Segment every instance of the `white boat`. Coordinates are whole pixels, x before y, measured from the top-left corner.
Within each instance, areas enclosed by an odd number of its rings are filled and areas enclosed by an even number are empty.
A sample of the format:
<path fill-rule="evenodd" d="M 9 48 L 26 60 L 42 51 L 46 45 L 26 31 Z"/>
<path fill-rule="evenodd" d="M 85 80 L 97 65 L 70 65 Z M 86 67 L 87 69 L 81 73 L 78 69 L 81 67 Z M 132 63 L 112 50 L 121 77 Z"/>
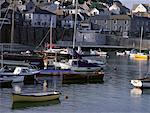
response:
<path fill-rule="evenodd" d="M 131 80 L 131 84 L 135 87 L 140 88 L 150 88 L 150 77 L 146 77 L 139 79 Z"/>
<path fill-rule="evenodd" d="M 125 52 L 116 52 L 116 55 L 119 56 L 124 56 L 125 54 Z"/>
<path fill-rule="evenodd" d="M 107 52 L 106 52 L 99 50 L 94 50 L 90 49 L 90 55 L 96 55 L 103 56 L 107 56 Z"/>
<path fill-rule="evenodd" d="M 4 80 L 12 80 L 12 82 L 23 82 L 24 81 L 24 77 L 27 76 L 29 76 L 34 75 L 39 73 L 40 72 L 36 69 L 32 69 L 28 67 L 16 67 L 13 72 L 9 72 L 1 71 L 0 74 L 0 78 Z"/>
<path fill-rule="evenodd" d="M 92 63 L 97 65 L 103 68 L 106 66 L 106 65 L 107 64 L 102 61 L 95 60 L 91 59 L 85 59 L 89 62 L 87 63 Z"/>
<path fill-rule="evenodd" d="M 34 93 L 12 93 L 12 96 L 13 102 L 36 102 L 49 101 L 59 99 L 60 95 L 60 92 L 56 91 L 52 91 L 54 92 L 48 92 Z"/>
<path fill-rule="evenodd" d="M 70 69 L 71 70 L 80 72 L 81 71 L 91 72 L 94 71 L 101 70 L 102 66 L 101 68 L 99 65 L 94 63 L 90 63 L 86 60 L 78 59 L 69 59 L 69 61 L 67 62 L 54 62 L 54 64 L 56 68 L 65 69 Z"/>

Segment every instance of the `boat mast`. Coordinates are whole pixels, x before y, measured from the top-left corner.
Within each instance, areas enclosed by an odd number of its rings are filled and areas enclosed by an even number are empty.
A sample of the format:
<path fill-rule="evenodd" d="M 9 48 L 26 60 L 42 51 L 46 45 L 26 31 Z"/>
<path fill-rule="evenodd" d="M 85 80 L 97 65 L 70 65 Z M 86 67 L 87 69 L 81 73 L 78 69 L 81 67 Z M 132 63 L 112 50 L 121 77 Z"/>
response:
<path fill-rule="evenodd" d="M 52 27 L 53 19 L 51 15 L 50 29 L 50 50 L 52 50 Z"/>
<path fill-rule="evenodd" d="M 3 44 L 1 44 L 1 67 L 2 69 L 4 65 L 2 64 L 4 64 L 3 57 Z"/>
<path fill-rule="evenodd" d="M 76 29 L 77 17 L 78 10 L 77 9 L 78 4 L 78 0 L 76 0 L 75 7 L 75 17 L 74 24 L 74 28 L 73 41 L 73 50 L 75 47 L 76 35 Z"/>
<path fill-rule="evenodd" d="M 12 3 L 12 20 L 11 33 L 11 41 L 10 48 L 10 52 L 12 52 L 13 45 L 14 41 L 14 25 L 15 11 L 15 0 L 13 0 Z"/>
<path fill-rule="evenodd" d="M 140 38 L 141 36 L 140 41 L 140 52 L 141 54 L 142 43 L 143 31 L 143 25 L 141 28 L 141 34 Z"/>

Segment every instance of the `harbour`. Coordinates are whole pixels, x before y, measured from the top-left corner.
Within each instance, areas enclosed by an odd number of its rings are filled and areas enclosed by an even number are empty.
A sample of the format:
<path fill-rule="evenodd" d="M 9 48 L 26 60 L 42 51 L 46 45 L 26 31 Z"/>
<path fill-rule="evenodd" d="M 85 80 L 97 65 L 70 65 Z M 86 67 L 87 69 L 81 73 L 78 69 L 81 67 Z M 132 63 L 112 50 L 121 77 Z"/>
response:
<path fill-rule="evenodd" d="M 37 0 L 2 0 L 0 3 L 0 45 L 1 49 L 0 60 L 1 65 L 0 74 L 0 112 L 9 113 L 13 112 L 26 113 L 42 113 L 97 113 L 145 113 L 149 112 L 149 95 L 150 85 L 149 68 L 150 58 L 149 41 L 150 33 L 149 24 L 150 20 L 149 15 L 149 4 L 138 4 L 130 10 L 119 1 L 111 0 L 104 1 L 78 0 L 65 1 Z"/>
<path fill-rule="evenodd" d="M 45 113 L 51 112 L 54 113 L 66 113 L 73 112 L 78 113 L 91 112 L 95 113 L 100 112 L 105 112 L 109 113 L 114 112 L 124 112 L 122 113 L 133 112 L 146 113 L 150 110 L 147 106 L 149 103 L 149 91 L 150 89 L 142 89 L 134 90 L 134 87 L 130 84 L 130 80 L 135 78 L 139 78 L 143 76 L 147 73 L 149 72 L 149 61 L 133 60 L 126 56 L 110 56 L 110 57 L 106 59 L 107 63 L 106 69 L 105 71 L 104 82 L 102 83 L 91 83 L 85 82 L 81 84 L 76 83 L 72 84 L 68 84 L 62 83 L 61 79 L 56 77 L 56 76 L 49 79 L 49 85 L 48 90 L 56 89 L 60 91 L 61 91 L 62 94 L 60 98 L 60 102 L 45 104 L 37 105 L 33 103 L 33 105 L 23 105 L 25 106 L 15 108 L 14 104 L 12 104 L 12 101 L 11 97 L 11 93 L 13 89 L 3 88 L 0 91 L 0 112 L 5 112 L 9 113 L 14 112 L 26 113 L 26 112 L 30 113 L 35 112 L 40 113 L 41 111 Z M 22 91 L 25 92 L 41 92 L 42 88 L 43 87 L 40 84 L 36 85 L 23 85 L 22 87 Z M 95 57 L 95 59 L 99 60 L 99 57 Z M 13 108 L 12 110 L 12 105 L 13 105 L 14 110 Z"/>

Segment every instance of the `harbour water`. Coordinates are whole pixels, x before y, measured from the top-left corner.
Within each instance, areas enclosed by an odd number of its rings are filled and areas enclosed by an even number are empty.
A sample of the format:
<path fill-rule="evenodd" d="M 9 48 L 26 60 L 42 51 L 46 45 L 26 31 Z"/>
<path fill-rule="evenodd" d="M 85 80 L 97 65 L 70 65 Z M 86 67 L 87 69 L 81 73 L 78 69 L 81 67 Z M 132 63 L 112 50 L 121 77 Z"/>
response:
<path fill-rule="evenodd" d="M 106 66 L 104 79 L 104 83 L 96 83 L 88 84 L 90 83 L 78 84 L 61 84 L 61 81 L 54 78 L 52 83 L 49 83 L 49 87 L 48 91 L 54 88 L 61 91 L 62 95 L 61 96 L 60 101 L 56 101 L 31 105 L 31 103 L 25 103 L 24 105 L 18 104 L 19 107 L 18 108 L 13 105 L 12 104 L 11 95 L 12 89 L 8 89 L 6 88 L 0 89 L 0 113 L 149 113 L 150 109 L 149 104 L 150 106 L 150 89 L 146 89 L 142 90 L 138 89 L 134 89 L 130 82 L 131 79 L 138 78 L 143 76 L 149 72 L 149 65 L 150 61 L 142 61 L 132 60 L 127 57 L 123 56 L 113 56 L 115 57 L 110 57 L 106 59 L 107 66 Z M 26 92 L 34 91 L 38 91 L 42 90 L 42 89 L 41 85 L 25 85 L 27 86 L 22 86 L 22 90 Z M 99 57 L 95 58 L 99 59 Z"/>

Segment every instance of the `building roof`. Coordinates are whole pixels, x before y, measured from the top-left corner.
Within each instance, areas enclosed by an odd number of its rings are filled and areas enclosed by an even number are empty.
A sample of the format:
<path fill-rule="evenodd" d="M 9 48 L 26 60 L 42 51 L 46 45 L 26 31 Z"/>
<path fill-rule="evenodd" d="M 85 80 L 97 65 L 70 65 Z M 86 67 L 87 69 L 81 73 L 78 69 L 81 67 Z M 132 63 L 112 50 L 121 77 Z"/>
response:
<path fill-rule="evenodd" d="M 93 20 L 105 20 L 110 19 L 110 16 L 108 15 L 94 15 L 96 16 L 91 16 L 90 19 Z"/>
<path fill-rule="evenodd" d="M 111 19 L 113 19 L 118 20 L 116 19 L 121 20 L 127 20 L 131 19 L 131 16 L 127 15 L 111 15 Z"/>
<path fill-rule="evenodd" d="M 150 4 L 142 4 L 147 10 L 150 10 Z M 135 10 L 140 4 L 134 4 L 132 10 Z"/>
<path fill-rule="evenodd" d="M 75 14 L 70 14 L 63 19 L 64 20 L 72 20 L 70 19 L 75 20 Z M 77 21 L 82 21 L 82 19 L 78 13 L 77 17 Z"/>
<path fill-rule="evenodd" d="M 30 11 L 26 11 L 26 13 L 30 13 L 39 14 L 51 14 L 55 15 L 56 14 L 46 10 L 44 10 L 36 6 L 37 7 L 35 7 L 31 10 Z"/>

